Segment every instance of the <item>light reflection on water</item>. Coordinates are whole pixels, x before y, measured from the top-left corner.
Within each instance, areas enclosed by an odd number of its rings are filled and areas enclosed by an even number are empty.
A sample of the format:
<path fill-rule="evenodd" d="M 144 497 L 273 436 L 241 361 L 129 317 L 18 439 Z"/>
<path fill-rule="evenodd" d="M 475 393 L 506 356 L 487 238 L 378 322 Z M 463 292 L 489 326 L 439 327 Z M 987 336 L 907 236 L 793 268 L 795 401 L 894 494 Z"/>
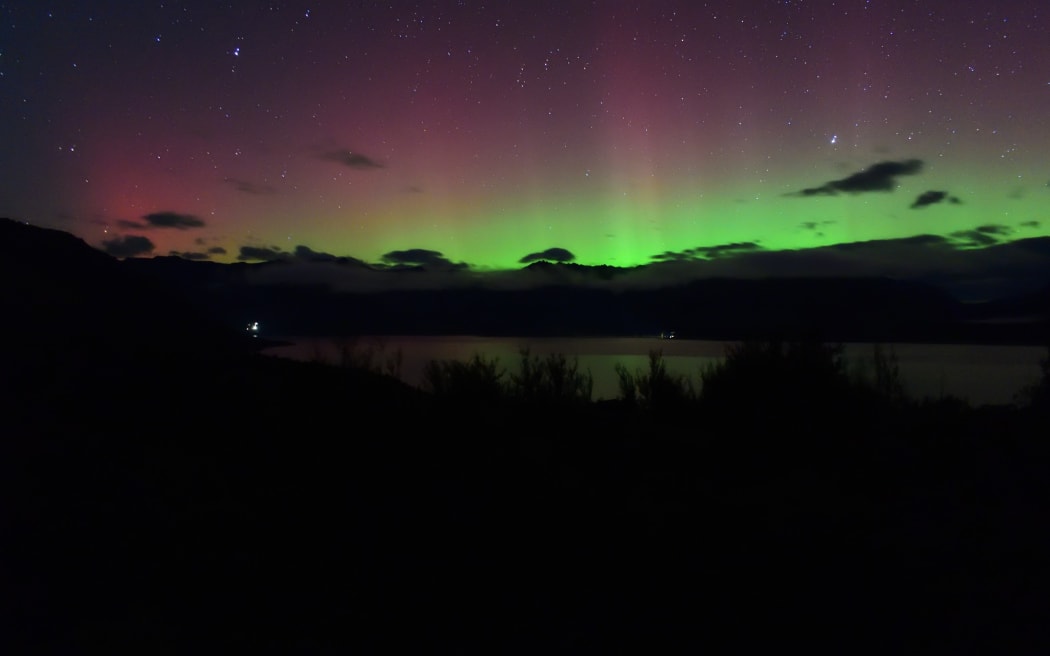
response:
<path fill-rule="evenodd" d="M 264 349 L 265 354 L 305 361 L 322 361 L 338 365 L 346 355 L 359 359 L 371 353 L 371 363 L 384 369 L 400 353 L 399 377 L 408 384 L 421 385 L 425 365 L 432 360 L 468 360 L 476 354 L 495 360 L 510 373 L 517 370 L 521 349 L 527 348 L 532 355 L 561 354 L 578 362 L 581 371 L 589 371 L 594 378 L 593 399 L 614 399 L 619 393 L 615 364 L 621 364 L 631 372 L 647 370 L 650 351 L 661 351 L 668 372 L 686 376 L 698 387 L 702 368 L 722 359 L 728 342 L 630 337 L 564 338 L 443 336 L 386 336 L 382 337 L 295 337 L 279 338 L 291 344 Z M 885 352 L 895 354 L 906 390 L 913 398 L 956 396 L 976 405 L 1011 403 L 1022 388 L 1039 378 L 1039 362 L 1047 353 L 1044 347 L 952 344 L 894 344 L 883 346 Z M 844 344 L 846 358 L 855 363 L 872 357 L 873 344 Z"/>

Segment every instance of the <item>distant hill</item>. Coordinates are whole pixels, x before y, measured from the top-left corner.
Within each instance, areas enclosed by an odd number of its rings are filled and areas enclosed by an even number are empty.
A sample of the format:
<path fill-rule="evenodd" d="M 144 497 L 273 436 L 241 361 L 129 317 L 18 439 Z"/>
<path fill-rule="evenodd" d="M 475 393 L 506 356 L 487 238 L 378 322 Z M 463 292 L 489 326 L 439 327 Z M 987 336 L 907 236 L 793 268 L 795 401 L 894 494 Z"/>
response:
<path fill-rule="evenodd" d="M 974 304 L 968 308 L 967 316 L 973 320 L 1016 323 L 1045 321 L 1050 320 L 1050 284 L 1034 291 L 1005 298 L 995 299 L 984 303 Z"/>
<path fill-rule="evenodd" d="M 198 351 L 202 349 L 226 349 L 243 341 L 243 335 L 189 300 L 183 288 L 171 287 L 133 273 L 121 262 L 66 232 L 38 227 L 7 219 L 0 219 L 0 305 L 4 314 L 4 333 L 15 349 L 39 348 L 58 351 L 102 354 L 117 350 L 124 352 L 131 350 Z"/>
<path fill-rule="evenodd" d="M 163 434 L 183 439 L 198 430 L 203 436 L 218 421 L 230 432 L 251 421 L 261 406 L 302 403 L 321 398 L 355 399 L 362 404 L 356 413 L 381 412 L 387 403 L 414 402 L 415 392 L 399 381 L 372 372 L 339 370 L 259 356 L 258 351 L 268 340 L 252 338 L 241 321 L 228 321 L 229 313 L 214 311 L 215 297 L 244 287 L 235 279 L 241 267 L 204 263 L 190 265 L 168 258 L 132 263 L 115 259 L 67 233 L 0 218 L 0 308 L 4 341 L 0 354 L 0 415 L 4 420 L 5 436 L 57 436 L 138 440 L 140 433 Z M 22 449 L 29 441 L 7 441 L 8 448 Z M 275 427 L 261 419 L 254 426 Z"/>
<path fill-rule="evenodd" d="M 324 284 L 261 283 L 254 273 L 295 264 L 277 263 L 223 265 L 165 258 L 126 260 L 124 266 L 182 289 L 186 295 L 231 326 L 258 319 L 272 335 L 419 335 L 452 334 L 523 336 L 642 336 L 674 331 L 678 338 L 733 340 L 773 336 L 817 338 L 834 341 L 1043 343 L 1047 316 L 1045 298 L 979 304 L 963 303 L 938 287 L 924 283 L 883 278 L 844 278 L 705 279 L 654 289 L 618 289 L 613 285 L 583 285 L 569 282 L 589 273 L 586 266 L 549 264 L 528 267 L 534 288 L 494 289 L 478 285 L 439 289 L 403 289 L 381 292 L 339 292 Z M 1020 306 L 1025 307 L 1028 319 L 1007 324 L 987 321 Z M 599 266 L 595 278 L 608 282 L 619 275 Z M 403 277 L 415 275 L 410 271 L 388 274 Z"/>
<path fill-rule="evenodd" d="M 833 341 L 1046 343 L 1050 291 L 985 303 L 963 303 L 938 287 L 919 282 L 880 278 L 705 279 L 654 289 L 622 288 L 616 284 L 628 270 L 539 262 L 513 274 L 529 282 L 506 290 L 465 284 L 442 289 L 411 289 L 409 284 L 392 291 L 339 291 L 319 282 L 268 282 L 296 277 L 263 275 L 291 271 L 295 262 L 218 264 L 171 257 L 116 260 L 68 234 L 5 220 L 0 223 L 5 288 L 0 301 L 18 318 L 17 328 L 27 336 L 65 339 L 89 334 L 135 340 L 236 340 L 248 321 L 259 321 L 269 336 L 451 334 L 539 336 L 609 336 L 654 335 L 673 330 L 679 338 L 733 340 L 773 336 L 818 338 Z M 311 264 L 336 268 L 332 271 L 360 271 L 362 262 Z M 403 283 L 419 273 L 414 269 L 382 273 Z"/>

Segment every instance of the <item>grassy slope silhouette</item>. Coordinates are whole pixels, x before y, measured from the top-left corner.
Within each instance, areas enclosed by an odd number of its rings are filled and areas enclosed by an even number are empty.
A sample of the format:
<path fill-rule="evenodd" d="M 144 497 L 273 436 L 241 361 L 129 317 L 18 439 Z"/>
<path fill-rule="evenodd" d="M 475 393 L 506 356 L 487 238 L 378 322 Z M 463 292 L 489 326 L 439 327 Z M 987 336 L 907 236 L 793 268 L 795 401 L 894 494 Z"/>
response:
<path fill-rule="evenodd" d="M 564 357 L 533 358 L 516 378 L 504 377 L 491 360 L 432 364 L 428 390 L 415 390 L 368 366 L 333 367 L 265 358 L 182 303 L 176 290 L 139 286 L 86 246 L 59 235 L 24 232 L 64 251 L 50 259 L 4 233 L 4 304 L 18 320 L 4 357 L 5 607 L 13 653 L 198 652 L 202 647 L 251 653 L 414 652 L 580 653 L 639 647 L 661 652 L 827 645 L 859 651 L 893 648 L 933 653 L 1028 652 L 1046 644 L 1041 574 L 1049 539 L 1042 524 L 1049 501 L 1046 376 L 1016 408 L 974 408 L 950 399 L 915 401 L 903 394 L 885 357 L 865 381 L 849 375 L 834 346 L 817 342 L 760 340 L 740 344 L 694 388 L 668 374 L 655 353 L 647 371 L 621 371 L 621 400 L 592 404 L 586 378 Z M 70 319 L 92 315 L 83 330 L 68 330 Z"/>

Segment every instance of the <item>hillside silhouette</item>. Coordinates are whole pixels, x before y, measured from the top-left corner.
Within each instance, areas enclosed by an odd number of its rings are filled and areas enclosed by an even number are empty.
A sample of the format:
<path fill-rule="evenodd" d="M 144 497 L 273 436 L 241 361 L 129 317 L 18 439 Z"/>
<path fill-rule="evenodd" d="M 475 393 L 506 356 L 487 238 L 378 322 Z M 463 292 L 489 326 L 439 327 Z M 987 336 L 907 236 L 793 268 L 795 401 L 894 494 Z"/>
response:
<path fill-rule="evenodd" d="M 446 287 L 414 287 L 427 272 L 423 266 L 381 272 L 389 289 L 350 290 L 333 283 L 340 275 L 368 268 L 357 260 L 310 262 L 281 261 L 227 264 L 186 260 L 174 256 L 124 259 L 118 263 L 136 278 L 169 287 L 213 319 L 235 327 L 247 320 L 261 320 L 270 334 L 287 336 L 340 335 L 641 336 L 673 330 L 681 338 L 727 341 L 778 335 L 836 341 L 1025 344 L 1043 345 L 1050 320 L 1050 285 L 1033 292 L 979 302 L 962 302 L 943 289 L 925 282 L 881 277 L 835 278 L 827 277 L 711 278 L 640 288 L 614 285 L 629 272 L 611 267 L 590 267 L 567 263 L 535 262 L 516 272 L 505 272 L 507 289 L 449 278 Z"/>
<path fill-rule="evenodd" d="M 833 342 L 772 336 L 741 341 L 695 390 L 667 372 L 655 352 L 646 371 L 621 371 L 622 395 L 615 402 L 589 402 L 585 377 L 566 359 L 535 360 L 515 379 L 487 360 L 433 363 L 424 389 L 414 389 L 375 368 L 300 363 L 263 356 L 242 329 L 165 276 L 146 276 L 63 233 L 3 223 L 0 236 L 8 335 L 3 364 L 4 595 L 5 653 L 198 653 L 204 649 L 243 653 L 682 653 L 800 647 L 840 652 L 1044 653 L 1050 641 L 1045 622 L 1046 509 L 1050 507 L 1048 373 L 1015 406 L 975 408 L 953 398 L 911 400 L 895 378 L 892 358 L 876 357 L 869 378 L 851 376 Z M 923 294 L 935 319 L 957 306 Z M 239 275 L 236 268 L 195 267 L 202 277 Z"/>

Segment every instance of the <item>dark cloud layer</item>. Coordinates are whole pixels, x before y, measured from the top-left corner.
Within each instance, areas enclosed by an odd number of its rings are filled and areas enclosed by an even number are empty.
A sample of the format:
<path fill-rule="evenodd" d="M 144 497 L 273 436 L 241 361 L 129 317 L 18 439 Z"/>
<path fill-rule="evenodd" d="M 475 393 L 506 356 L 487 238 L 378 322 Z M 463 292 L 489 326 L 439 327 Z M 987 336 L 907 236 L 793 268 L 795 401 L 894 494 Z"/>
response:
<path fill-rule="evenodd" d="M 290 255 L 275 247 L 267 247 L 241 246 L 239 251 L 238 260 L 245 261 L 276 261 L 288 259 Z"/>
<path fill-rule="evenodd" d="M 304 245 L 299 245 L 295 247 L 294 255 L 295 259 L 300 261 L 318 263 L 327 263 L 350 264 L 361 266 L 368 266 L 366 263 L 356 258 L 345 256 L 339 256 L 329 253 L 316 251 Z"/>
<path fill-rule="evenodd" d="M 237 259 L 241 261 L 272 262 L 277 261 L 296 262 L 317 264 L 322 263 L 328 263 L 340 265 L 354 265 L 364 268 L 370 267 L 366 263 L 356 258 L 345 256 L 339 256 L 324 252 L 316 251 L 305 245 L 297 245 L 292 253 L 275 246 L 254 246 L 246 245 L 240 247 Z M 220 247 L 215 247 L 208 252 L 219 250 L 226 251 Z"/>
<path fill-rule="evenodd" d="M 1001 224 L 986 224 L 976 228 L 976 230 L 984 234 L 990 235 L 1007 236 L 1012 234 L 1013 230 L 1011 227 Z"/>
<path fill-rule="evenodd" d="M 469 265 L 462 263 L 455 263 L 445 257 L 441 252 L 419 248 L 387 252 L 381 259 L 384 264 L 396 267 L 420 267 L 443 271 L 468 269 Z"/>
<path fill-rule="evenodd" d="M 987 224 L 968 230 L 956 231 L 949 234 L 949 238 L 953 240 L 956 245 L 962 248 L 980 248 L 998 244 L 1006 240 L 1014 232 L 1011 227 L 1000 224 Z"/>
<path fill-rule="evenodd" d="M 194 215 L 166 211 L 148 214 L 142 217 L 150 227 L 159 228 L 173 228 L 183 230 L 193 228 L 200 228 L 205 226 L 205 222 Z"/>
<path fill-rule="evenodd" d="M 682 261 L 715 259 L 763 250 L 762 246 L 755 242 L 734 242 L 720 245 L 695 247 L 681 251 L 666 251 L 651 257 L 655 261 Z"/>
<path fill-rule="evenodd" d="M 358 152 L 343 148 L 339 149 L 324 151 L 320 156 L 322 160 L 334 162 L 356 169 L 371 169 L 384 168 L 384 166 L 370 157 Z"/>
<path fill-rule="evenodd" d="M 538 261 L 569 262 L 575 260 L 575 255 L 567 249 L 554 247 L 545 250 L 545 251 L 529 254 L 520 259 L 518 263 L 526 264 Z"/>
<path fill-rule="evenodd" d="M 836 221 L 827 220 L 823 221 L 809 221 L 799 224 L 799 227 L 805 230 L 814 231 L 818 231 L 822 227 L 828 225 L 832 225 L 836 223 Z"/>
<path fill-rule="evenodd" d="M 826 220 L 824 221 L 809 221 L 799 224 L 799 228 L 803 230 L 812 232 L 815 237 L 824 237 L 825 234 L 823 230 L 824 226 L 833 225 L 838 222 L 831 220 Z"/>
<path fill-rule="evenodd" d="M 315 251 L 304 245 L 298 245 L 294 252 L 295 257 L 304 260 L 318 262 L 330 262 L 339 260 L 337 256 L 327 253 Z"/>
<path fill-rule="evenodd" d="M 145 214 L 140 221 L 118 220 L 117 225 L 125 229 L 146 230 L 161 228 L 172 228 L 182 230 L 194 228 L 203 228 L 206 224 L 202 219 L 191 214 L 185 214 L 167 211 Z"/>
<path fill-rule="evenodd" d="M 960 204 L 961 202 L 958 198 L 949 195 L 948 192 L 931 190 L 920 194 L 910 206 L 912 209 L 916 209 L 946 201 L 953 204 Z"/>
<path fill-rule="evenodd" d="M 127 236 L 102 242 L 102 249 L 108 254 L 118 258 L 144 256 L 152 253 L 155 247 L 151 240 L 143 236 Z"/>
<path fill-rule="evenodd" d="M 190 252 L 170 251 L 169 255 L 185 259 L 199 261 L 210 260 L 211 256 L 207 253 L 199 252 Z"/>
<path fill-rule="evenodd" d="M 845 178 L 830 181 L 818 187 L 808 188 L 789 195 L 806 197 L 836 195 L 841 192 L 850 193 L 877 192 L 893 191 L 897 185 L 897 177 L 905 175 L 912 175 L 921 171 L 924 162 L 916 158 L 902 161 L 885 161 L 877 163 L 862 171 L 853 174 Z"/>
<path fill-rule="evenodd" d="M 955 240 L 958 245 L 968 248 L 976 248 L 988 246 L 998 243 L 999 240 L 993 236 L 987 235 L 976 230 L 964 230 L 950 233 L 950 237 Z"/>

